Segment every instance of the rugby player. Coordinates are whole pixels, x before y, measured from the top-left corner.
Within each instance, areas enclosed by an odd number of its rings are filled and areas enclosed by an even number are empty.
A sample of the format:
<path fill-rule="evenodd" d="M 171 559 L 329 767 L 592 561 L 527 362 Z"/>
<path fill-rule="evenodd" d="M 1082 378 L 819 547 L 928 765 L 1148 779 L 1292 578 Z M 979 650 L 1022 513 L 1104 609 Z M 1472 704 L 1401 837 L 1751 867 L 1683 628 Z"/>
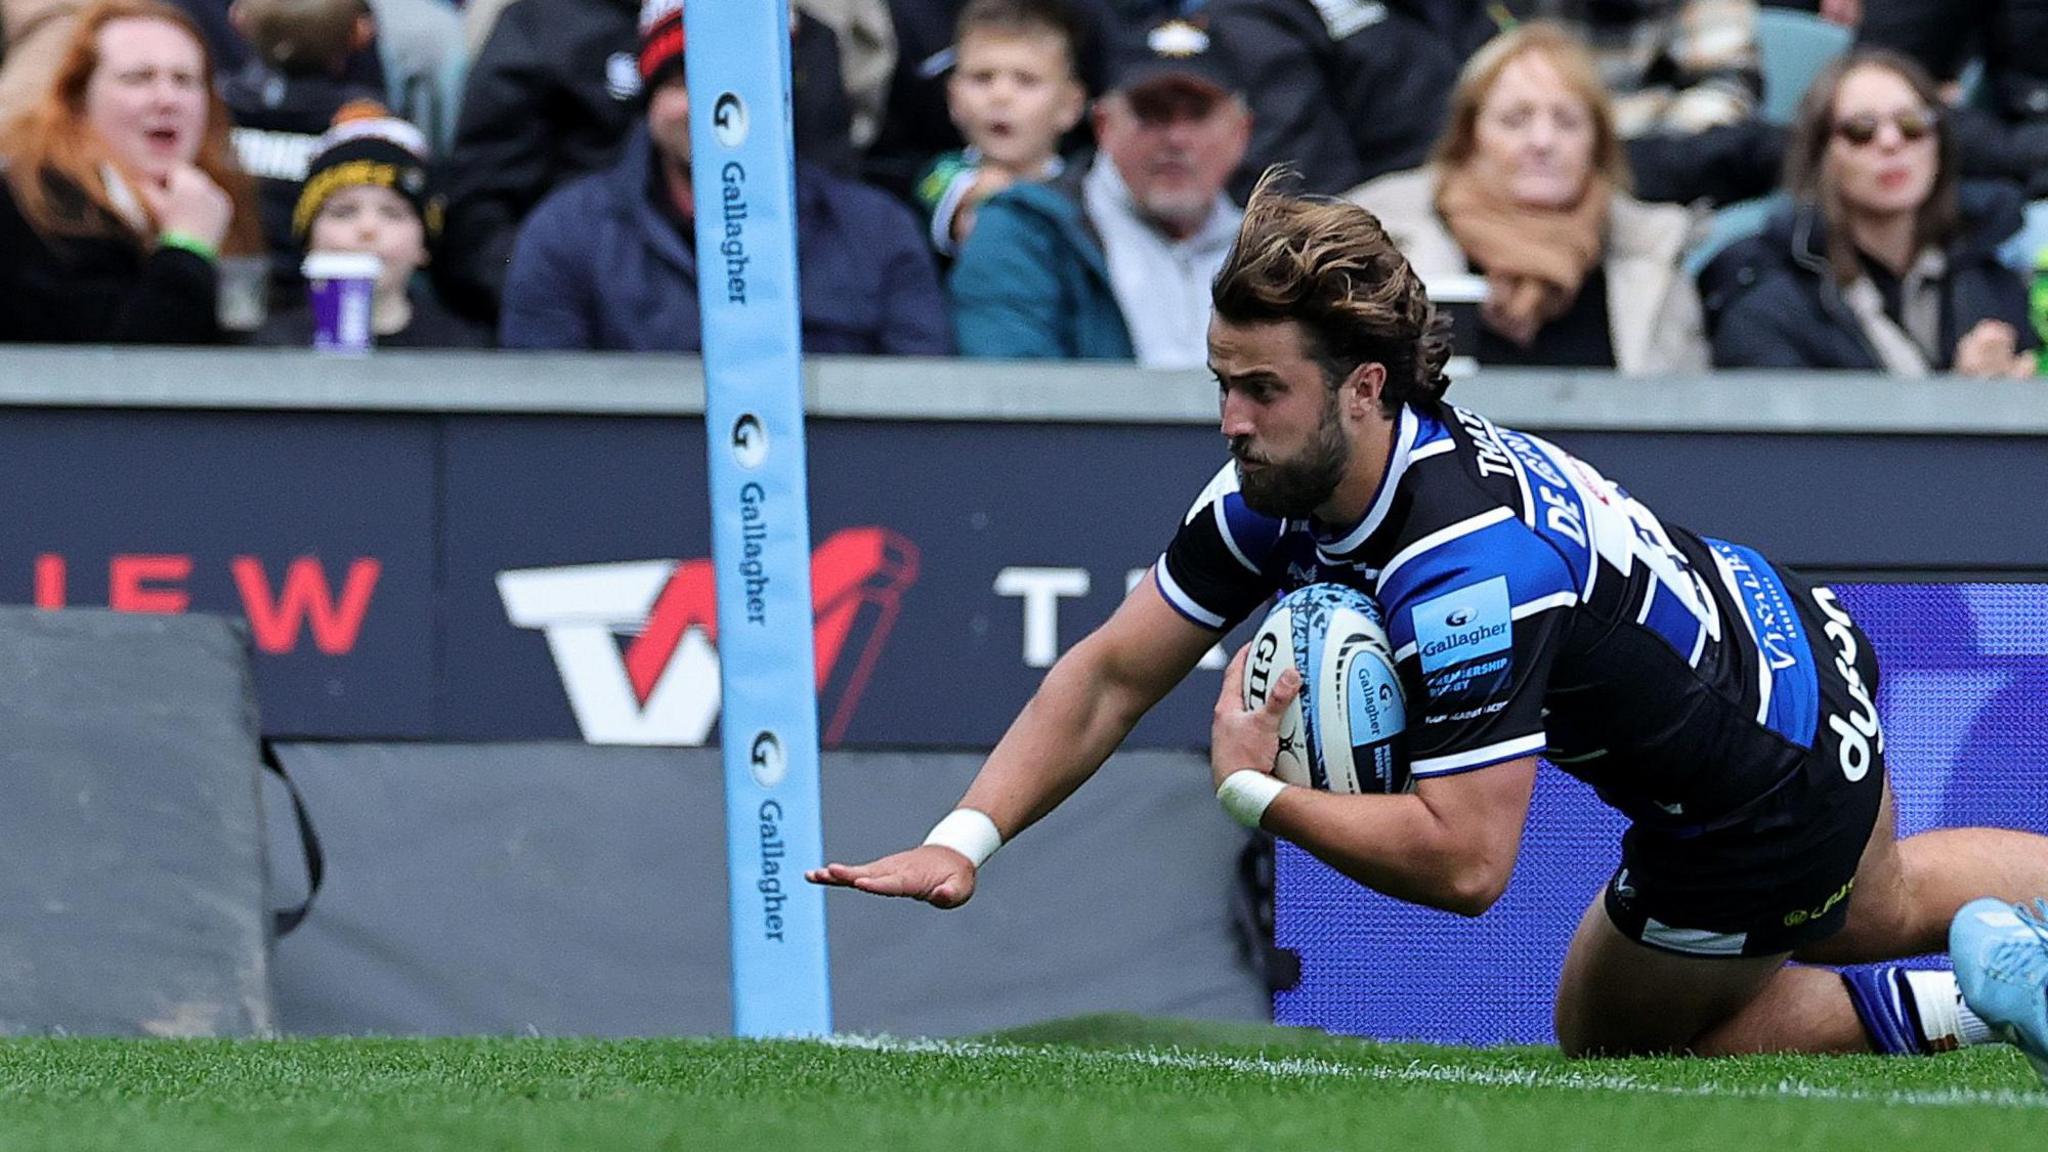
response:
<path fill-rule="evenodd" d="M 810 880 L 953 907 L 969 899 L 987 855 L 1066 799 L 1222 635 L 1277 594 L 1317 581 L 1360 588 L 1382 605 L 1408 701 L 1411 793 L 1351 796 L 1286 785 L 1272 775 L 1280 717 L 1300 688 L 1291 670 L 1261 710 L 1240 705 L 1244 652 L 1231 663 L 1214 715 L 1211 755 L 1220 799 L 1236 818 L 1290 840 L 1361 884 L 1405 900 L 1476 917 L 1501 897 L 1516 859 L 1540 755 L 1585 782 L 1630 820 L 1615 873 L 1584 911 L 1559 978 L 1554 1023 L 1566 1053 L 1934 1052 L 1986 1041 L 2018 1044 L 2048 1082 L 2048 903 L 2020 903 L 2048 890 L 2048 838 L 2001 829 L 1949 829 L 1898 840 L 1876 709 L 1878 667 L 1868 640 L 1835 598 L 1747 548 L 1668 525 L 1627 492 L 1555 446 L 1443 401 L 1448 341 L 1419 281 L 1370 212 L 1349 203 L 1285 195 L 1270 172 L 1251 198 L 1234 248 L 1214 284 L 1209 347 L 1231 459 L 1201 495 L 1158 562 L 1110 619 L 1056 663 L 954 810 L 921 846 L 863 865 L 827 864 Z M 1825 966 L 1881 963 L 1948 949 L 1955 972 L 1887 966 L 1841 974 Z"/>

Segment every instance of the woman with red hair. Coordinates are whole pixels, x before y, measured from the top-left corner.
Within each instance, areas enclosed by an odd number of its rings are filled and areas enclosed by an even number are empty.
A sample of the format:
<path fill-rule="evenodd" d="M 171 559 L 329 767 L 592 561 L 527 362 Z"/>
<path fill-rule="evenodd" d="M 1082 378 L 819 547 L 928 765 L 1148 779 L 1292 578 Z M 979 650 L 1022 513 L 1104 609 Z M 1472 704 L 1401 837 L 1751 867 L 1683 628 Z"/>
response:
<path fill-rule="evenodd" d="M 230 157 L 228 113 L 215 92 L 211 62 L 199 32 L 181 10 L 155 0 L 102 0 L 82 13 L 43 97 L 0 132 L 0 342 L 209 343 L 224 339 L 217 317 L 220 253 L 260 252 L 261 240 L 250 182 Z"/>

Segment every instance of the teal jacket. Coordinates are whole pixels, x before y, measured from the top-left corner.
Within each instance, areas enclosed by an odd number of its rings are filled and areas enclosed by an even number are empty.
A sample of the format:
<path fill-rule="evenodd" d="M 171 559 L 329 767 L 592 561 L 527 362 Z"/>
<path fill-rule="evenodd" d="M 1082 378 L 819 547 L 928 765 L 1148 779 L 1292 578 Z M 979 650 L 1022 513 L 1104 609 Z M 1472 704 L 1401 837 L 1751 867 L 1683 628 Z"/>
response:
<path fill-rule="evenodd" d="M 1087 165 L 1075 164 L 1056 183 L 1015 185 L 981 205 L 973 230 L 962 245 L 949 278 L 957 347 L 965 357 L 1021 359 L 1135 359 L 1132 341 L 1112 289 L 1102 243 L 1084 214 L 1079 189 Z"/>

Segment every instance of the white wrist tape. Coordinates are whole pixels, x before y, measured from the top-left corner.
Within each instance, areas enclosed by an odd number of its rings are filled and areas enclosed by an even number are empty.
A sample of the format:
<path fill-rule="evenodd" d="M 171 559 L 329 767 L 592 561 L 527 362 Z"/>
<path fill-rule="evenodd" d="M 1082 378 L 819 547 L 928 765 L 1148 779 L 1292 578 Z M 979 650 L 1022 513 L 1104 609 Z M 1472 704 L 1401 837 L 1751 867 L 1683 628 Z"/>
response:
<path fill-rule="evenodd" d="M 959 807 L 936 824 L 922 844 L 946 846 L 962 854 L 978 869 L 1004 842 L 992 818 L 977 810 Z"/>
<path fill-rule="evenodd" d="M 1241 769 L 1229 775 L 1217 789 L 1217 798 L 1227 813 L 1240 823 L 1249 828 L 1258 828 L 1264 812 L 1287 785 L 1273 776 L 1250 769 Z"/>

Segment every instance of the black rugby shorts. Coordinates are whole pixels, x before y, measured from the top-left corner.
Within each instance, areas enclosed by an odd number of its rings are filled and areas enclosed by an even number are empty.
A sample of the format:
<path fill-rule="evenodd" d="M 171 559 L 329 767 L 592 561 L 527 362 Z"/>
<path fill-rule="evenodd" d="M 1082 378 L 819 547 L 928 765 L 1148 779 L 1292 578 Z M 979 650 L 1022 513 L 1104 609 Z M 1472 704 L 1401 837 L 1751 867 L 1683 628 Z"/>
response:
<path fill-rule="evenodd" d="M 1874 829 L 1883 794 L 1885 769 L 1875 707 L 1879 670 L 1870 642 L 1830 594 L 1778 569 L 1804 625 L 1817 668 L 1821 707 L 1814 746 L 1779 786 L 1710 829 L 1690 836 L 1635 825 L 1624 835 L 1622 863 L 1606 887 L 1604 902 L 1608 917 L 1628 938 L 1664 951 L 1704 957 L 1763 956 L 1790 952 L 1828 938 L 1842 927 L 1853 899 L 1856 870 Z"/>

